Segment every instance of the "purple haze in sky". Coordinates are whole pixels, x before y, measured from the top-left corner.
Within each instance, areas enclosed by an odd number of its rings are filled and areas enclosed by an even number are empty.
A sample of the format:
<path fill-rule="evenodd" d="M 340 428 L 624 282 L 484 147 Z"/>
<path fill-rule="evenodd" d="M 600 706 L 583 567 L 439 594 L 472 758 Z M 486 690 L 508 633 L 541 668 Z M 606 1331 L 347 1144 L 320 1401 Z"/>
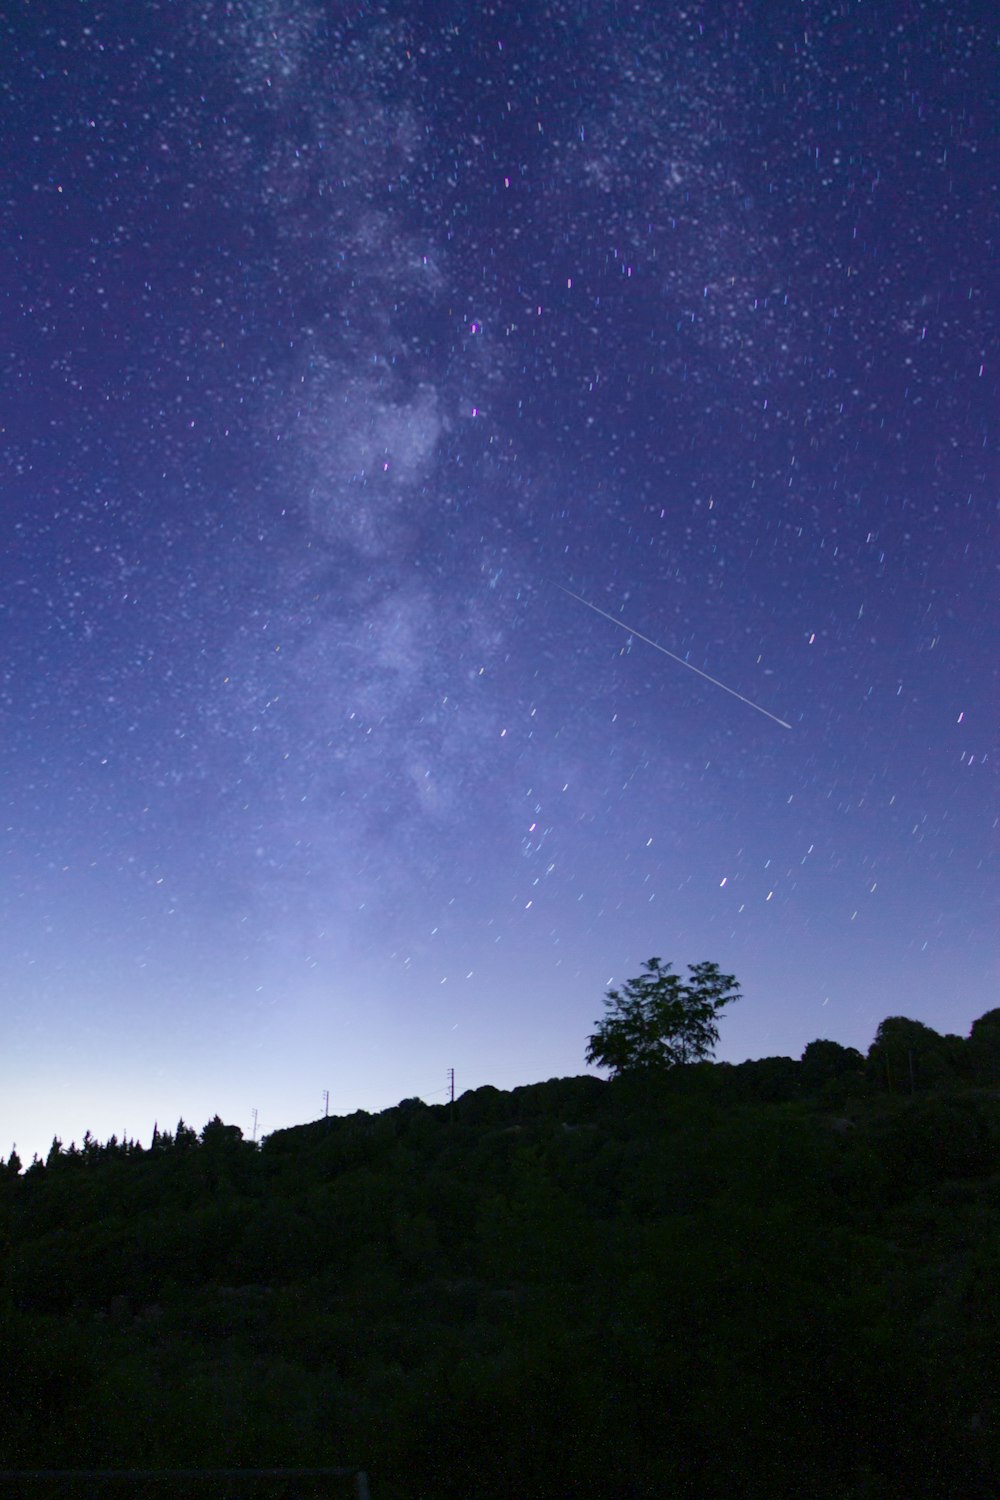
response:
<path fill-rule="evenodd" d="M 136 1135 L 213 1115 L 265 1131 L 333 1112 L 442 1096 L 452 1066 L 460 1089 L 577 1073 L 605 991 L 656 953 L 680 966 L 710 958 L 739 978 L 746 997 L 724 1020 L 720 1058 L 800 1053 L 817 1036 L 866 1049 L 881 1018 L 902 1013 L 958 1034 L 997 1000 L 990 677 L 998 636 L 994 561 L 996 284 L 991 12 L 979 4 L 842 7 L 780 0 L 764 10 L 595 3 L 487 9 L 263 0 L 109 4 L 15 8 L 0 25 L 3 141 L 2 571 L 3 995 L 0 1151 L 45 1152 L 52 1137 Z"/>

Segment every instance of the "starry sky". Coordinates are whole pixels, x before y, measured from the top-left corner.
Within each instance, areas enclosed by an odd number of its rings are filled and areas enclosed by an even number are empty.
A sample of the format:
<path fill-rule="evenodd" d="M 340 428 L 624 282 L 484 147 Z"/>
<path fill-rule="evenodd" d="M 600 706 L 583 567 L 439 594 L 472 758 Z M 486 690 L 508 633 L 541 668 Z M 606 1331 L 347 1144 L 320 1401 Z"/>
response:
<path fill-rule="evenodd" d="M 0 1152 L 45 1153 L 52 1136 L 135 1136 L 219 1113 L 251 1135 L 333 1112 L 444 1098 L 449 1067 L 459 1090 L 578 1073 L 605 992 L 656 953 L 680 967 L 708 958 L 739 978 L 745 999 L 723 1016 L 720 1058 L 799 1053 L 816 1036 L 867 1049 L 879 1020 L 900 1012 L 959 1035 L 997 999 L 991 680 L 998 626 L 991 527 L 996 481 L 994 26 L 985 3 L 748 1 L 661 7 L 620 0 L 485 5 L 223 0 L 19 4 L 0 23 L 0 310 L 2 977 Z"/>

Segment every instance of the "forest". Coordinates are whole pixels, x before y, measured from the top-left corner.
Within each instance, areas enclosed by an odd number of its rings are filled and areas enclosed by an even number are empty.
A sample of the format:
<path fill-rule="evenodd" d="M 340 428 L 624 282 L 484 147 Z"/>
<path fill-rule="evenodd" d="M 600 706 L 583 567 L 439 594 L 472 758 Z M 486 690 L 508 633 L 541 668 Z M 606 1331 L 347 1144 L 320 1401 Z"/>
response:
<path fill-rule="evenodd" d="M 442 1106 L 410 1099 L 385 1112 L 319 1120 L 251 1142 L 216 1116 L 199 1133 L 182 1122 L 143 1147 L 131 1140 L 53 1144 L 45 1160 L 0 1162 L 0 1470 L 353 1467 L 366 1471 L 373 1500 L 600 1497 L 778 1500 L 996 1500 L 1000 1451 L 1000 1010 L 989 1011 L 960 1039 L 899 1016 L 883 1021 L 866 1056 L 829 1040 L 810 1043 L 802 1055 L 562 1078 L 503 1092 L 484 1086 Z M 6 1475 L 3 1494 L 64 1495 L 72 1487 Z M 213 1494 L 293 1494 L 291 1489 L 250 1480 Z M 352 1495 L 348 1481 L 295 1487 L 295 1495 Z M 139 1484 L 71 1493 L 164 1494 Z M 172 1495 L 209 1493 L 177 1483 Z"/>

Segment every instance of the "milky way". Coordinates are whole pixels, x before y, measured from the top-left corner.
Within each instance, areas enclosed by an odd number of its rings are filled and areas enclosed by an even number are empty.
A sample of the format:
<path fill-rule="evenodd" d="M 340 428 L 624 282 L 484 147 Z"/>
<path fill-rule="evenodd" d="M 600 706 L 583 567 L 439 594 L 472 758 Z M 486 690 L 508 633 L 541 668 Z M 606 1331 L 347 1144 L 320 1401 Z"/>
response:
<path fill-rule="evenodd" d="M 817 1035 L 865 1048 L 884 1015 L 902 1012 L 960 1034 L 994 1001 L 988 688 L 997 624 L 989 535 L 996 471 L 989 424 L 996 404 L 989 14 L 979 5 L 839 9 L 787 1 L 753 17 L 736 3 L 664 18 L 648 6 L 555 5 L 524 11 L 269 2 L 137 7 L 113 3 L 57 15 L 26 8 L 3 24 L 3 675 L 5 1082 L 0 1127 L 20 1147 L 214 1114 L 271 1128 L 315 1115 L 326 1087 L 339 1110 L 435 1094 L 453 1065 L 461 1087 L 577 1072 L 605 988 L 660 952 L 680 966 L 708 957 L 739 977 L 747 998 L 727 1021 L 720 1056 L 798 1053 Z M 639 625 L 693 672 L 674 673 L 633 634 L 585 630 L 558 586 L 624 626 Z"/>

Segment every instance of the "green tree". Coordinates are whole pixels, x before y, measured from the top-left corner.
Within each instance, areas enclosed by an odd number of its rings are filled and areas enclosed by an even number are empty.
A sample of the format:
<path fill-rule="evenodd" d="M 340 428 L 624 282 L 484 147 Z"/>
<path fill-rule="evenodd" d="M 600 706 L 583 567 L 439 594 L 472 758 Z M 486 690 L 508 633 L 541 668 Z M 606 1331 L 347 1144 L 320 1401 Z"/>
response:
<path fill-rule="evenodd" d="M 607 992 L 605 1003 L 607 1014 L 588 1040 L 586 1059 L 589 1064 L 607 1067 L 615 1075 L 625 1072 L 681 1066 L 709 1058 L 720 1038 L 716 1018 L 721 1008 L 740 998 L 741 990 L 734 977 L 720 973 L 717 963 L 705 962 L 688 966 L 689 980 L 685 981 L 657 956 L 644 963 L 644 973 Z"/>

